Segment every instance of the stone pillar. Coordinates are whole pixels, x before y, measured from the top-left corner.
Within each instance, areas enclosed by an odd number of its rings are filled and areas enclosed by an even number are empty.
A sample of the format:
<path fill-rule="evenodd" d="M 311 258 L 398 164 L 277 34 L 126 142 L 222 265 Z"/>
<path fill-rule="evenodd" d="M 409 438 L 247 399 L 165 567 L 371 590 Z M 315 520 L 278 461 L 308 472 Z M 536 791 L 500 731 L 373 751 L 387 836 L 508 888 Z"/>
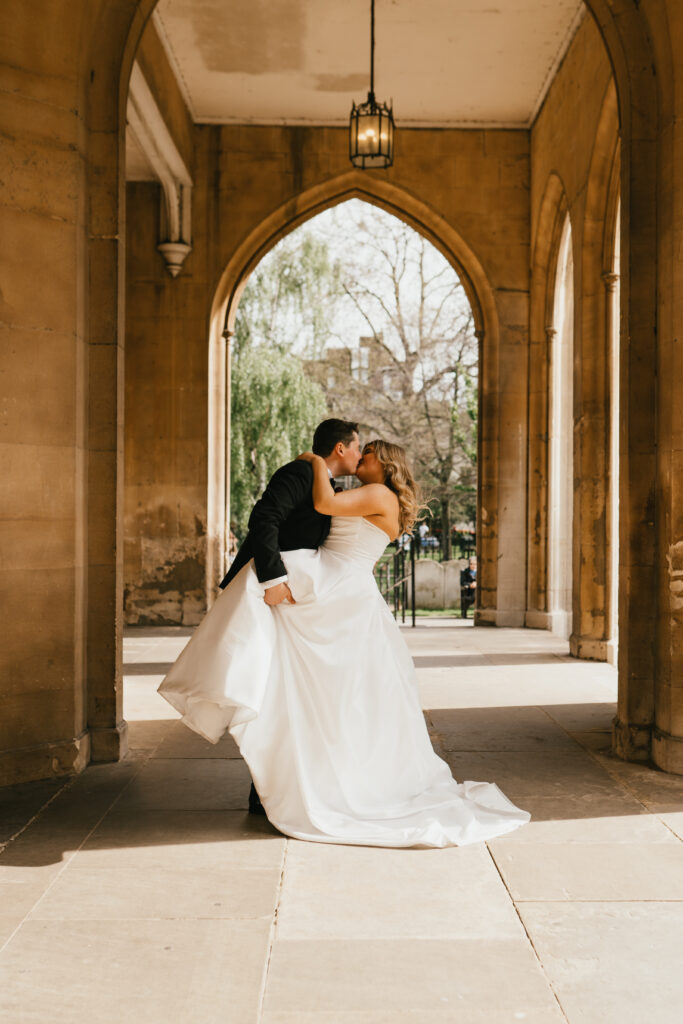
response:
<path fill-rule="evenodd" d="M 114 225 L 118 216 L 117 206 L 95 191 L 91 194 L 90 233 L 88 252 L 90 287 L 88 365 L 88 544 L 87 548 L 88 576 L 87 634 L 88 726 L 91 738 L 91 759 L 98 762 L 116 760 L 125 754 L 127 747 L 127 726 L 123 719 L 122 659 L 123 599 L 123 369 L 124 347 L 123 248 Z M 91 159 L 102 160 L 115 171 L 123 155 L 122 139 L 118 132 L 96 132 L 91 140 Z M 117 298 L 111 304 L 105 300 L 112 290 Z"/>
<path fill-rule="evenodd" d="M 477 605 L 474 617 L 475 624 L 517 627 L 524 625 L 526 576 L 526 484 L 528 291 L 511 289 L 507 292 L 499 291 L 496 296 L 501 326 L 497 359 L 490 358 L 483 331 L 475 332 L 480 344 L 480 440 L 478 469 L 479 513 L 477 549 L 478 569 Z"/>
<path fill-rule="evenodd" d="M 608 313 L 610 303 L 604 289 L 614 288 L 613 275 L 606 279 L 588 279 L 585 266 L 581 291 L 580 324 L 577 336 L 578 357 L 575 361 L 574 390 L 574 502 L 573 525 L 573 627 L 570 637 L 570 653 L 575 657 L 602 661 L 606 660 L 609 623 L 608 543 L 609 539 L 610 393 Z M 585 238 L 584 249 L 590 242 Z"/>
<path fill-rule="evenodd" d="M 619 686 L 618 709 L 613 728 L 613 748 L 625 760 L 646 761 L 651 757 L 655 707 L 655 681 L 662 672 L 666 679 L 668 656 L 661 648 L 659 660 L 656 655 L 657 637 L 667 633 L 668 600 L 659 608 L 666 569 L 656 565 L 657 521 L 666 519 L 666 491 L 660 482 L 660 504 L 656 509 L 657 461 L 665 458 L 672 439 L 670 432 L 662 437 L 663 446 L 658 452 L 657 423 L 657 286 L 658 264 L 657 202 L 662 199 L 663 179 L 656 185 L 652 169 L 657 167 L 656 123 L 648 115 L 647 96 L 631 111 L 633 122 L 622 122 L 622 185 L 620 398 L 619 493 Z M 673 388 L 672 368 L 667 368 L 668 378 L 659 373 L 664 388 Z"/>
<path fill-rule="evenodd" d="M 86 80 L 88 186 L 86 211 L 88 231 L 84 257 L 87 268 L 88 367 L 87 472 L 87 589 L 86 626 L 87 718 L 91 739 L 91 758 L 95 761 L 114 761 L 126 754 L 128 728 L 123 720 L 122 693 L 123 516 L 124 276 L 125 195 L 124 148 L 125 104 L 135 38 L 142 28 L 130 29 L 133 21 L 144 18 L 135 0 L 115 5 L 101 4 L 90 38 L 90 54 L 84 59 Z"/>
<path fill-rule="evenodd" d="M 609 356 L 609 475 L 607 514 L 606 603 L 605 607 L 606 629 L 606 660 L 613 665 L 617 665 L 618 647 L 618 598 L 619 576 L 619 532 L 618 528 L 619 484 L 618 432 L 619 418 L 619 377 L 618 372 L 619 346 L 618 339 L 619 317 L 618 301 L 619 297 L 619 274 L 614 271 L 605 271 L 602 276 L 606 291 L 606 337 Z"/>
<path fill-rule="evenodd" d="M 549 357 L 556 332 L 552 326 L 546 326 L 539 341 L 530 336 L 529 381 L 529 448 L 528 537 L 527 606 L 524 625 L 530 628 L 551 629 L 548 595 L 549 451 Z"/>
<path fill-rule="evenodd" d="M 479 346 L 479 377 L 477 502 L 478 516 L 476 527 L 476 544 L 478 584 L 474 620 L 475 625 L 496 625 L 498 499 L 497 484 L 498 480 L 497 459 L 499 438 L 496 396 L 493 386 L 495 378 L 485 347 L 485 331 L 481 329 L 475 331 Z"/>
<path fill-rule="evenodd" d="M 683 71 L 680 55 L 683 44 L 683 10 L 680 5 L 669 0 L 666 32 L 674 59 L 675 90 L 671 109 L 665 112 L 661 132 L 659 174 L 660 230 L 659 312 L 657 342 L 657 477 L 656 501 L 657 519 L 656 558 L 657 585 L 655 717 L 651 758 L 665 771 L 683 774 L 683 294 L 681 287 L 681 269 L 683 265 L 683 183 L 680 170 L 683 157 L 683 99 L 680 88 Z M 620 652 L 624 640 L 620 621 Z"/>
<path fill-rule="evenodd" d="M 0 214 L 0 352 L 2 356 L 0 446 L 0 603 L 2 607 L 2 642 L 0 646 L 0 785 L 64 774 L 83 768 L 89 758 L 89 738 L 86 730 L 84 606 L 87 600 L 86 558 L 87 530 L 87 383 L 85 221 L 86 174 L 78 75 L 79 7 L 56 1 L 35 6 L 10 3 L 0 7 L 0 59 L 4 59 L 2 166 Z"/>
<path fill-rule="evenodd" d="M 497 382 L 499 413 L 497 465 L 498 479 L 498 534 L 497 557 L 496 622 L 498 626 L 519 627 L 524 625 L 526 598 L 526 533 L 528 350 L 529 294 L 528 290 L 498 293 L 497 300 L 501 313 L 501 331 Z"/>

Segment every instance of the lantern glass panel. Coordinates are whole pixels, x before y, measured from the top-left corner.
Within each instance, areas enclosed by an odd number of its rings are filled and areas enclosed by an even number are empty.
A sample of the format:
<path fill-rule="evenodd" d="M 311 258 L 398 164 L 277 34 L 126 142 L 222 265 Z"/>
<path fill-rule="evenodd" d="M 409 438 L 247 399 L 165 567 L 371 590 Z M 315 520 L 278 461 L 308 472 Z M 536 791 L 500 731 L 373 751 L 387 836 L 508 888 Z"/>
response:
<path fill-rule="evenodd" d="M 350 158 L 354 165 L 362 168 L 389 167 L 393 162 L 393 118 L 391 112 L 386 106 L 375 104 L 369 96 L 368 103 L 352 109 L 349 134 Z"/>
<path fill-rule="evenodd" d="M 380 125 L 381 119 L 380 115 L 376 113 L 364 114 L 359 117 L 358 138 L 358 153 L 362 155 L 366 155 L 370 156 L 378 153 L 380 149 Z"/>

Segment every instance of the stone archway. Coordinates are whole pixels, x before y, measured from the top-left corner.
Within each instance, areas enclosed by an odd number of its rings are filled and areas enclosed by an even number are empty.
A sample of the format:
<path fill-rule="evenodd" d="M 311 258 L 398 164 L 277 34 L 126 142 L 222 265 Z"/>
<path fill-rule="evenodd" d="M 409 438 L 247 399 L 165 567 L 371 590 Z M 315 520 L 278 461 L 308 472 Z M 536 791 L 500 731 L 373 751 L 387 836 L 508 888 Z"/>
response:
<path fill-rule="evenodd" d="M 625 758 L 648 757 L 653 726 L 654 690 L 658 669 L 652 622 L 641 619 L 642 604 L 657 610 L 657 527 L 662 514 L 653 512 L 654 481 L 657 477 L 657 425 L 665 425 L 667 410 L 660 407 L 658 422 L 655 399 L 656 368 L 653 353 L 656 324 L 659 256 L 668 268 L 671 255 L 661 247 L 657 221 L 658 206 L 657 149 L 667 145 L 666 158 L 670 168 L 671 134 L 660 145 L 658 131 L 672 122 L 672 83 L 670 38 L 660 24 L 647 24 L 648 13 L 629 0 L 588 0 L 587 5 L 601 31 L 615 75 L 622 128 L 622 322 L 622 371 L 624 422 L 621 447 L 622 547 L 621 604 L 626 637 L 619 650 L 620 698 L 615 740 L 618 752 Z M 125 747 L 125 727 L 121 715 L 122 540 L 121 535 L 121 467 L 123 319 L 122 264 L 125 215 L 123 195 L 123 134 L 128 83 L 136 47 L 157 0 L 129 0 L 101 9 L 79 72 L 87 111 L 88 206 L 86 267 L 83 278 L 90 347 L 107 346 L 90 364 L 86 404 L 98 445 L 90 444 L 84 501 L 87 538 L 87 594 L 83 650 L 87 683 L 88 728 L 92 737 L 92 760 L 115 760 Z M 668 616 L 659 622 L 660 650 L 667 650 Z M 663 723 L 658 741 L 661 758 L 669 740 Z M 487 506 L 486 475 L 482 465 L 482 505 Z M 668 686 L 671 658 L 661 668 Z M 630 223 L 640 228 L 631 238 Z"/>
<path fill-rule="evenodd" d="M 263 220 L 239 246 L 223 272 L 213 300 L 210 322 L 209 387 L 209 449 L 207 551 L 207 606 L 213 601 L 217 584 L 225 570 L 225 524 L 228 518 L 229 500 L 229 344 L 240 296 L 250 273 L 271 248 L 288 233 L 324 210 L 353 198 L 364 200 L 403 220 L 432 243 L 454 267 L 465 289 L 475 321 L 475 332 L 480 344 L 480 367 L 496 367 L 499 330 L 494 292 L 480 261 L 459 233 L 430 207 L 408 191 L 354 170 L 299 194 L 294 202 L 284 204 Z M 496 501 L 496 453 L 490 439 L 499 435 L 494 425 L 479 446 L 478 459 L 479 470 L 478 481 L 479 495 L 485 493 L 492 508 Z M 498 539 L 483 527 L 478 536 L 480 573 L 485 580 L 496 568 Z M 496 411 L 490 402 L 486 413 L 490 415 Z M 489 589 L 495 592 L 495 579 L 490 579 Z"/>

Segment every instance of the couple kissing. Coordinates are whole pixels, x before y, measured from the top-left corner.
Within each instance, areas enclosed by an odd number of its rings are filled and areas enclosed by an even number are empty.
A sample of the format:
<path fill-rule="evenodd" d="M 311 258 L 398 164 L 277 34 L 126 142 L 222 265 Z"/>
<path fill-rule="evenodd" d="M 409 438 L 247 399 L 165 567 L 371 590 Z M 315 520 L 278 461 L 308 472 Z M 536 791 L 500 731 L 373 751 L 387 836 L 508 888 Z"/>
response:
<path fill-rule="evenodd" d="M 229 730 L 254 779 L 249 809 L 265 812 L 271 823 L 285 835 L 307 841 L 392 847 L 446 847 L 480 842 L 511 831 L 528 821 L 531 815 L 512 804 L 494 782 L 455 781 L 447 763 L 433 751 L 422 711 L 414 665 L 401 633 L 374 580 L 373 569 L 389 542 L 415 526 L 421 507 L 420 495 L 402 447 L 376 438 L 361 449 L 357 423 L 330 418 L 316 428 L 312 449 L 276 471 L 250 515 L 248 533 L 221 585 L 221 593 L 158 689 L 179 712 L 185 724 L 214 744 Z M 356 474 L 361 485 L 344 491 L 335 486 L 335 476 Z"/>

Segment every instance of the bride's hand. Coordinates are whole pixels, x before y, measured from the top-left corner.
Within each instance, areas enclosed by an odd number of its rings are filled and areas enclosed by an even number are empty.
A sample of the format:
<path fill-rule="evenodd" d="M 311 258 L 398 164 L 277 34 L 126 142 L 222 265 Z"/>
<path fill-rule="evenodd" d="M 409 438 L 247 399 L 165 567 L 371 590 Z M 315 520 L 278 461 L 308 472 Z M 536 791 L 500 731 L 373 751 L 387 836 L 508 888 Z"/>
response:
<path fill-rule="evenodd" d="M 322 457 L 315 454 L 312 452 L 308 451 L 302 453 L 297 456 L 297 460 L 308 461 L 306 462 L 312 463 L 318 459 L 322 459 Z"/>

